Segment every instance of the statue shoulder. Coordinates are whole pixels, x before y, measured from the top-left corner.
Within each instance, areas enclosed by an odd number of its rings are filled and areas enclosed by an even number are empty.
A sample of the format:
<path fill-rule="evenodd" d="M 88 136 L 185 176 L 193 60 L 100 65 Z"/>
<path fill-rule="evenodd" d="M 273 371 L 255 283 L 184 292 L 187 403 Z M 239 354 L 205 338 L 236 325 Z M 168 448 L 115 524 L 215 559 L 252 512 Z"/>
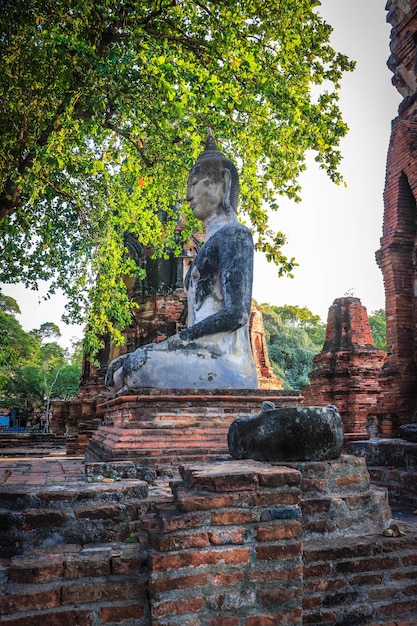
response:
<path fill-rule="evenodd" d="M 229 238 L 241 240 L 247 240 L 251 242 L 253 241 L 252 233 L 251 233 L 250 229 L 245 226 L 239 222 L 235 221 L 227 224 L 223 227 L 216 233 L 220 237 Z"/>

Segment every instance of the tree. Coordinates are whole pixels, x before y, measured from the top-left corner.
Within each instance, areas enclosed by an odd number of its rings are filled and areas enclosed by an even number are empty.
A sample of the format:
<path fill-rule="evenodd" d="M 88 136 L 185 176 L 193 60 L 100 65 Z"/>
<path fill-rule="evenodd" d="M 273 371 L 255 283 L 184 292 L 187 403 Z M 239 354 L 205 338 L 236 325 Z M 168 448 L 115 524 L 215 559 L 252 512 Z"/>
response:
<path fill-rule="evenodd" d="M 38 356 L 39 349 L 38 341 L 34 338 L 24 331 L 14 314 L 20 313 L 20 309 L 16 301 L 12 298 L 3 294 L 0 291 L 0 379 L 6 370 L 20 364 L 26 363 Z"/>
<path fill-rule="evenodd" d="M 262 304 L 262 309 L 269 355 L 275 373 L 284 380 L 284 388 L 291 389 L 300 389 L 309 383 L 309 374 L 313 366 L 313 358 L 323 347 L 326 326 L 321 321 L 320 317 L 312 313 L 308 308 L 289 305 L 279 307 L 266 304 Z"/>
<path fill-rule="evenodd" d="M 375 346 L 382 350 L 387 351 L 386 324 L 386 314 L 384 309 L 379 309 L 372 312 L 368 319 L 371 329 L 373 340 Z"/>
<path fill-rule="evenodd" d="M 20 311 L 18 305 L 14 299 L 0 293 L 0 402 L 2 406 L 19 408 L 30 414 L 36 408 L 40 410 L 47 409 L 52 399 L 69 399 L 77 394 L 81 371 L 80 351 L 79 344 L 74 344 L 72 354 L 68 355 L 56 341 L 48 341 L 51 337 L 60 336 L 60 330 L 54 323 L 46 322 L 38 329 L 29 332 L 25 332 L 14 315 Z"/>
<path fill-rule="evenodd" d="M 21 281 L 35 289 L 40 279 L 51 280 L 50 294 L 61 287 L 69 299 L 69 319 L 82 322 L 89 316 L 88 349 L 98 349 L 97 335 L 109 332 L 117 342 L 123 340 L 120 331 L 129 321 L 134 303 L 129 301 L 122 277 L 139 271 L 123 244 L 125 232 L 132 232 L 157 255 L 182 249 L 176 225 L 187 218 L 181 239 L 186 241 L 196 225 L 182 201 L 189 169 L 200 150 L 207 128 L 212 128 L 221 148 L 238 163 L 241 174 L 241 213 L 254 230 L 257 248 L 278 265 L 280 274 L 291 273 L 296 260 L 286 258 L 281 249 L 286 237 L 268 228 L 268 211 L 276 209 L 279 194 L 299 200 L 299 174 L 304 170 L 306 153 L 311 150 L 333 181 L 340 182 L 338 141 L 348 132 L 337 104 L 342 73 L 353 69 L 353 63 L 329 46 L 331 28 L 318 14 L 319 0 L 257 0 L 221 2 L 180 0 L 153 2 L 118 0 L 4 0 L 0 5 L 1 113 L 0 120 L 0 249 L 3 260 L 0 275 L 1 282 Z"/>

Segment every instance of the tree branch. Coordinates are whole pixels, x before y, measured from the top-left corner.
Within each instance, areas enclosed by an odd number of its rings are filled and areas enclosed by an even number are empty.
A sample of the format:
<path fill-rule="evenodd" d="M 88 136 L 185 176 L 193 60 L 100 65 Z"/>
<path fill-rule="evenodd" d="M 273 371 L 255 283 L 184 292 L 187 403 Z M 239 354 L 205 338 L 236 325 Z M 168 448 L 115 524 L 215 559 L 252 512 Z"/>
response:
<path fill-rule="evenodd" d="M 56 186 L 49 180 L 41 176 L 39 176 L 39 180 L 40 180 L 52 189 L 59 195 L 63 197 L 76 206 L 77 206 L 77 198 L 66 192 Z"/>
<path fill-rule="evenodd" d="M 111 130 L 131 143 L 139 153 L 143 162 L 148 167 L 150 168 L 155 164 L 146 157 L 145 150 L 140 144 L 139 141 L 134 140 L 127 132 L 120 129 L 108 120 L 103 122 L 102 126 Z"/>

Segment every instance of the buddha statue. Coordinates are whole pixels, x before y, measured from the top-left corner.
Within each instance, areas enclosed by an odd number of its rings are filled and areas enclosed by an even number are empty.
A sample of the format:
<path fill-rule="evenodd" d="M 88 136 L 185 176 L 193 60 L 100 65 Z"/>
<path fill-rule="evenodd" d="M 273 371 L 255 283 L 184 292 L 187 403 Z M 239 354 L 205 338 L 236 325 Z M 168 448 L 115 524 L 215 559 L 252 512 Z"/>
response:
<path fill-rule="evenodd" d="M 257 376 L 250 344 L 248 326 L 251 304 L 254 248 L 251 231 L 237 221 L 237 211 L 239 188 L 238 174 L 235 165 L 219 151 L 213 136 L 209 133 L 204 151 L 198 158 L 189 175 L 186 199 L 189 203 L 195 216 L 203 222 L 205 227 L 205 242 L 190 267 L 184 281 L 188 300 L 188 328 L 162 342 L 143 346 L 131 353 L 120 356 L 111 362 L 107 370 L 106 385 L 118 396 L 144 387 L 169 388 L 234 389 L 257 388 Z"/>

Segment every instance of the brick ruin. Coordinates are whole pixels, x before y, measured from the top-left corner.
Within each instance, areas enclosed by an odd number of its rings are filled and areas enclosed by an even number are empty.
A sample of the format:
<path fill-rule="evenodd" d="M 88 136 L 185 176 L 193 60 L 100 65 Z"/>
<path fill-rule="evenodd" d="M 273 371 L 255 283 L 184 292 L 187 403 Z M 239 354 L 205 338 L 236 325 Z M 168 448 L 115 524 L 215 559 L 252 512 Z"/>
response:
<path fill-rule="evenodd" d="M 366 310 L 357 297 L 343 297 L 335 300 L 329 311 L 327 323 L 325 343 L 321 352 L 315 356 L 313 360 L 315 368 L 310 375 L 310 385 L 302 390 L 304 406 L 333 404 L 337 407 L 342 417 L 346 442 L 356 439 L 368 438 L 368 423 L 369 415 L 375 412 L 380 391 L 379 377 L 385 358 L 385 353 L 374 346 Z"/>
<path fill-rule="evenodd" d="M 6 531 L 0 535 L 0 612 L 5 626 L 59 625 L 96 626 L 315 626 L 365 625 L 370 626 L 415 626 L 417 591 L 415 580 L 417 533 L 411 527 L 404 536 L 391 537 L 380 534 L 389 513 L 384 490 L 371 490 L 365 459 L 344 455 L 335 461 L 277 465 L 246 461 L 193 464 L 180 469 L 181 475 L 168 486 L 147 483 L 152 477 L 136 477 L 134 464 L 124 463 L 112 467 L 121 475 L 121 482 L 14 489 L 12 493 L 2 490 L 0 523 L 5 530 L 7 518 L 13 518 L 11 543 Z M 13 545 L 15 553 L 5 557 L 5 546 Z M 92 479 L 98 468 L 86 467 Z"/>
<path fill-rule="evenodd" d="M 380 354 L 370 348 L 371 339 L 360 335 L 363 322 L 357 319 L 359 333 L 348 354 L 344 341 L 349 337 L 341 335 L 332 318 L 339 315 L 333 307 L 337 306 L 346 311 L 347 301 L 335 302 L 329 313 L 328 335 L 323 351 L 315 359 L 316 370 L 311 375 L 312 385 L 304 390 L 305 403 L 332 402 L 338 407 L 342 415 L 348 440 L 365 434 L 368 419 L 368 434 L 380 437 L 397 437 L 400 424 L 416 421 L 417 415 L 417 203 L 417 0 L 387 0 L 387 21 L 392 25 L 388 67 L 393 73 L 392 83 L 403 97 L 398 116 L 393 122 L 387 158 L 384 203 L 383 232 L 376 258 L 383 275 L 386 301 L 387 341 L 387 354 L 384 363 Z M 355 315 L 353 309 L 349 314 L 353 324 Z"/>
<path fill-rule="evenodd" d="M 387 64 L 393 73 L 392 82 L 403 97 L 398 116 L 392 123 L 392 132 L 388 151 L 384 197 L 383 233 L 376 258 L 383 275 L 386 297 L 387 335 L 388 354 L 380 376 L 381 394 L 378 404 L 379 434 L 383 436 L 395 436 L 399 425 L 414 420 L 417 406 L 417 290 L 417 229 L 416 212 L 417 178 L 417 21 L 415 17 L 417 9 L 417 0 L 388 0 L 386 7 L 388 11 L 387 20 L 392 26 L 390 48 L 392 52 Z"/>
<path fill-rule="evenodd" d="M 329 462 L 302 462 L 284 465 L 243 461 L 199 462 L 183 467 L 169 482 L 156 479 L 156 472 L 130 461 L 86 464 L 86 483 L 41 487 L 1 488 L 0 493 L 0 616 L 5 626 L 60 626 L 67 623 L 79 626 L 341 626 L 415 626 L 417 599 L 417 533 L 415 524 L 399 524 L 406 532 L 386 536 L 381 529 L 390 521 L 386 489 L 373 487 L 368 479 L 390 486 L 390 495 L 417 508 L 417 463 L 416 444 L 396 442 L 385 454 L 390 463 L 380 467 L 381 447 L 367 448 L 366 455 L 357 448 L 358 456 L 346 455 Z M 340 404 L 347 432 L 365 433 L 367 411 L 378 416 L 379 434 L 394 436 L 400 423 L 410 420 L 417 406 L 415 316 L 417 311 L 413 286 L 417 272 L 415 200 L 417 171 L 414 161 L 414 115 L 417 85 L 415 65 L 417 34 L 417 0 L 388 0 L 388 19 L 393 26 L 390 64 L 396 85 L 405 98 L 395 123 L 388 156 L 383 237 L 377 259 L 383 273 L 387 300 L 387 329 L 389 350 L 386 360 L 372 345 L 365 311 L 357 298 L 338 298 L 330 310 L 325 349 L 316 359 L 317 369 L 304 401 Z M 73 424 L 82 410 L 87 422 L 92 413 L 88 404 L 93 388 L 105 400 L 98 369 L 85 370 L 78 408 L 73 407 Z M 175 290 L 165 294 L 141 294 L 149 303 L 148 332 L 166 336 L 166 330 L 153 328 L 153 310 L 168 311 L 176 307 Z M 124 421 L 124 399 L 113 403 L 114 423 Z M 100 357 L 107 363 L 113 350 L 109 343 Z M 127 343 L 139 336 L 136 326 L 128 330 Z M 268 365 L 259 359 L 262 373 Z"/>

